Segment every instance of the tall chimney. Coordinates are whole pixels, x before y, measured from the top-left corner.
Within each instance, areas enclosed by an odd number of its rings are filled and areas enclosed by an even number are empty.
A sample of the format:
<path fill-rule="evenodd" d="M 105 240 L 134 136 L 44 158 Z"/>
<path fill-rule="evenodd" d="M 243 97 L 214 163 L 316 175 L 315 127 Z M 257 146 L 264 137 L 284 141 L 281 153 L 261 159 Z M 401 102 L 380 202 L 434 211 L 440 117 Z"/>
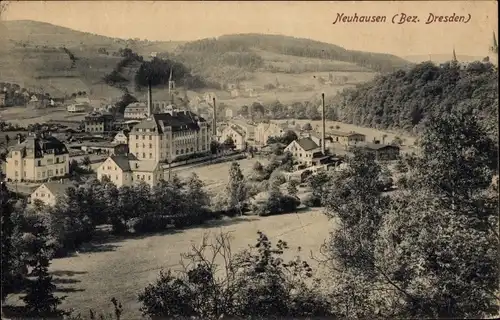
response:
<path fill-rule="evenodd" d="M 321 150 L 324 156 L 326 153 L 325 154 L 326 147 L 325 141 L 326 133 L 326 126 L 325 107 L 325 96 L 323 92 L 322 95 L 322 135 L 321 146 Z"/>
<path fill-rule="evenodd" d="M 217 121 L 216 116 L 217 116 L 216 105 L 216 100 L 214 96 L 213 101 L 213 111 L 214 109 L 213 116 L 213 133 L 214 139 L 217 135 L 216 126 L 217 125 Z"/>
<path fill-rule="evenodd" d="M 150 118 L 152 114 L 152 94 L 151 81 L 152 80 L 148 79 L 148 93 L 147 110 L 147 117 Z"/>

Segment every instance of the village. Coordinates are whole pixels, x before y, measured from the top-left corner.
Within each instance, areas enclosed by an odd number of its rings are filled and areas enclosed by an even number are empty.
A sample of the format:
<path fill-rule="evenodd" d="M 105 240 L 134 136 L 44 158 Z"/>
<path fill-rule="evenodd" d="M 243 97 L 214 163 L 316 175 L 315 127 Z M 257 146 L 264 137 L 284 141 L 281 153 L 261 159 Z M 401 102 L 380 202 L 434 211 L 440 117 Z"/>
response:
<path fill-rule="evenodd" d="M 385 136 L 367 142 L 366 135 L 354 131 L 344 132 L 331 126 L 327 129 L 324 117 L 321 124 L 313 127 L 308 122 L 302 126 L 291 121 L 281 122 L 271 121 L 256 123 L 235 114 L 230 109 L 221 117 L 214 113 L 201 116 L 195 113 L 198 109 L 190 110 L 176 106 L 170 101 L 153 100 L 150 86 L 147 101 L 132 103 L 125 108 L 123 117 L 118 118 L 111 111 L 113 106 L 106 106 L 90 110 L 89 99 L 81 96 L 67 106 L 67 113 L 85 113 L 84 119 L 76 128 L 56 129 L 44 128 L 6 139 L 15 139 L 6 157 L 4 173 L 7 184 L 12 190 L 23 191 L 31 201 L 38 200 L 46 204 L 55 204 L 56 198 L 64 193 L 67 188 L 73 185 L 71 164 L 73 160 L 89 168 L 88 173 L 100 179 L 109 178 L 117 187 L 128 186 L 142 181 L 153 187 L 161 181 L 170 179 L 172 168 L 187 166 L 191 164 L 208 165 L 216 158 L 220 161 L 230 161 L 249 157 L 288 153 L 293 157 L 293 171 L 286 174 L 290 178 L 303 176 L 303 172 L 314 173 L 318 171 L 335 169 L 354 148 L 362 149 L 375 155 L 377 160 L 389 161 L 398 159 L 400 152 L 399 143 L 386 143 Z M 208 105 L 216 105 L 216 97 L 207 96 L 206 100 Z M 318 108 L 324 113 L 324 104 Z M 172 82 L 169 86 L 169 92 L 174 87 Z"/>

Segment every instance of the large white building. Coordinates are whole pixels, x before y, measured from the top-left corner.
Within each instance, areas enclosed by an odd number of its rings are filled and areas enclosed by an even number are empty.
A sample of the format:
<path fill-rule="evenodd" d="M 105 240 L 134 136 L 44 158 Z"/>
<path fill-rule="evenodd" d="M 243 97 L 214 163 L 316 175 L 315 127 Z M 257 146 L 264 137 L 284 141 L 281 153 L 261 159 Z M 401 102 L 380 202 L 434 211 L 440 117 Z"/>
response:
<path fill-rule="evenodd" d="M 317 153 L 321 153 L 321 147 L 317 144 L 310 138 L 302 138 L 297 140 L 293 141 L 285 148 L 284 152 L 290 152 L 293 156 L 296 161 L 300 164 L 309 165 L 313 165 L 313 158 L 319 154 Z"/>
<path fill-rule="evenodd" d="M 208 124 L 206 120 L 192 112 L 175 110 L 171 105 L 165 105 L 161 113 L 153 113 L 153 103 L 151 99 L 151 89 L 148 90 L 149 102 L 146 109 L 146 117 L 133 127 L 128 136 L 129 155 L 125 156 L 118 156 L 110 157 L 98 168 L 97 172 L 99 180 L 106 176 L 119 187 L 125 185 L 129 185 L 134 182 L 143 181 L 153 186 L 163 179 L 163 164 L 174 162 L 180 158 L 188 157 L 195 154 L 206 153 L 210 152 L 211 137 Z"/>
<path fill-rule="evenodd" d="M 237 150 L 244 150 L 246 147 L 246 135 L 244 131 L 239 127 L 235 125 L 228 125 L 222 129 L 220 134 L 218 137 L 220 143 L 223 143 L 229 139 L 227 138 L 231 138 L 234 143 L 236 151 Z"/>
<path fill-rule="evenodd" d="M 12 181 L 45 181 L 51 179 L 63 177 L 69 173 L 69 153 L 65 145 L 60 141 L 54 137 L 50 136 L 46 137 L 33 135 L 27 137 L 24 141 L 14 146 L 7 156 L 6 163 L 6 178 Z"/>

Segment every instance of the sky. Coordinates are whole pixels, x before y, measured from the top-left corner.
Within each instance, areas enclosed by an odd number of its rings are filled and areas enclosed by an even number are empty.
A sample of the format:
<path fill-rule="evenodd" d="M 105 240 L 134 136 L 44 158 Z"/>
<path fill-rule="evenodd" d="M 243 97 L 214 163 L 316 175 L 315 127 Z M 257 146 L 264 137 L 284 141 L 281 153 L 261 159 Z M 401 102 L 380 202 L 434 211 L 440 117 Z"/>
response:
<path fill-rule="evenodd" d="M 493 31 L 498 29 L 497 1 L 411 1 L 357 2 L 353 1 L 337 2 L 289 2 L 285 1 L 273 2 L 219 2 L 177 1 L 173 2 L 151 1 L 12 1 L 2 15 L 1 20 L 32 20 L 41 21 L 74 29 L 114 37 L 169 41 L 186 41 L 237 33 L 256 33 L 279 34 L 322 41 L 339 45 L 347 49 L 391 53 L 401 56 L 451 53 L 454 47 L 458 55 L 486 56 L 493 37 Z M 338 14 L 347 15 L 383 15 L 387 17 L 387 23 L 334 23 Z M 471 15 L 469 23 L 442 23 L 424 24 L 430 13 L 436 15 Z M 420 23 L 391 24 L 390 20 L 397 13 L 404 13 L 409 16 L 418 16 Z"/>

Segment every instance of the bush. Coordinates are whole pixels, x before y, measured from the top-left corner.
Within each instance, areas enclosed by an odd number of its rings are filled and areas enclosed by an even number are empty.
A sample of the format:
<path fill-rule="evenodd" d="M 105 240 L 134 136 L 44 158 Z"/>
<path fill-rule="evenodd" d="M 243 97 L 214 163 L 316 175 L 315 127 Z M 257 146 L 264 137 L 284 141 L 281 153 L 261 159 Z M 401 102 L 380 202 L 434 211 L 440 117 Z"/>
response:
<path fill-rule="evenodd" d="M 271 194 L 267 201 L 264 202 L 255 206 L 255 213 L 260 216 L 266 216 L 277 215 L 287 213 L 294 212 L 300 204 L 300 200 L 295 197 L 281 194 L 277 195 L 273 195 Z"/>
<path fill-rule="evenodd" d="M 308 207 L 321 207 L 321 199 L 320 199 L 316 197 L 312 194 L 308 194 L 303 201 L 303 204 Z"/>

